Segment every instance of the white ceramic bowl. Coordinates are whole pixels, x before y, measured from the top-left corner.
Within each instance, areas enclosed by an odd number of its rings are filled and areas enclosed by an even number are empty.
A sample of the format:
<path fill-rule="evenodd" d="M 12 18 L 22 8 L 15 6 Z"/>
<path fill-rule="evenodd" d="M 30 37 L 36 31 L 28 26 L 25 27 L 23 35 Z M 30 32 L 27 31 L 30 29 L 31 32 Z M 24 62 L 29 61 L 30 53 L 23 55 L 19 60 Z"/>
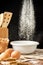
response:
<path fill-rule="evenodd" d="M 10 44 L 12 45 L 13 49 L 19 51 L 23 54 L 33 53 L 36 49 L 38 47 L 36 46 L 40 44 L 39 43 L 35 41 L 12 41 Z"/>

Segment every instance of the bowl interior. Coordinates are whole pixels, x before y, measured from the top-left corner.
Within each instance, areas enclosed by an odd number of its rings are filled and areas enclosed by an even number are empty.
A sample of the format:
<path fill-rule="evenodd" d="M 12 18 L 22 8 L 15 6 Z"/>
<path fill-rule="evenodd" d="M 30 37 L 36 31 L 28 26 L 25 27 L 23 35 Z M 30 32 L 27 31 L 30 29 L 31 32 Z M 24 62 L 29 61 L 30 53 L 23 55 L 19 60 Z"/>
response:
<path fill-rule="evenodd" d="M 14 45 L 22 45 L 20 46 L 27 45 L 39 45 L 39 42 L 33 41 L 13 41 L 9 44 Z"/>

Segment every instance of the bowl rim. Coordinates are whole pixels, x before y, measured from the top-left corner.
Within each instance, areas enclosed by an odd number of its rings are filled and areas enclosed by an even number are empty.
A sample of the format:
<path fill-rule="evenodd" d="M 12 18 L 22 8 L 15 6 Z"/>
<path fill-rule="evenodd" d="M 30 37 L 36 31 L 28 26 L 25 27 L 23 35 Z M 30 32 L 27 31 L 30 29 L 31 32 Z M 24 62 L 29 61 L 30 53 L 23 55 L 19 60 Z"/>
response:
<path fill-rule="evenodd" d="M 23 41 L 19 40 L 21 41 L 11 41 L 10 43 L 11 45 L 20 46 L 32 45 L 39 45 L 39 42 L 35 41 L 27 41 L 21 40 Z M 30 42 L 30 43 L 29 44 L 29 42 Z M 24 43 L 24 44 L 23 45 L 23 43 Z"/>

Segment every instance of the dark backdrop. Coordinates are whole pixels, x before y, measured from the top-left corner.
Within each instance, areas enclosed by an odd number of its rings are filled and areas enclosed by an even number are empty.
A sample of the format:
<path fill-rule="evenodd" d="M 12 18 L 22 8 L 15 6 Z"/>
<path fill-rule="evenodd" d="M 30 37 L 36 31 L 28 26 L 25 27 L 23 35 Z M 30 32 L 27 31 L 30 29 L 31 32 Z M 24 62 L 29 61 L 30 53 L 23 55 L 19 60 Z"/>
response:
<path fill-rule="evenodd" d="M 18 32 L 19 18 L 21 10 L 23 0 L 5 0 L 7 1 L 3 0 L 0 0 L 0 13 L 4 12 L 5 11 L 13 12 L 13 15 L 10 23 L 8 27 L 9 29 L 9 37 L 10 41 L 15 40 L 19 40 Z M 43 48 L 43 1 L 42 3 L 43 0 L 33 0 L 34 7 L 35 13 L 35 19 L 36 25 L 35 32 L 33 40 L 39 41 L 40 43 L 41 44 L 37 47 L 39 48 Z M 10 44 L 9 47 L 11 47 Z"/>

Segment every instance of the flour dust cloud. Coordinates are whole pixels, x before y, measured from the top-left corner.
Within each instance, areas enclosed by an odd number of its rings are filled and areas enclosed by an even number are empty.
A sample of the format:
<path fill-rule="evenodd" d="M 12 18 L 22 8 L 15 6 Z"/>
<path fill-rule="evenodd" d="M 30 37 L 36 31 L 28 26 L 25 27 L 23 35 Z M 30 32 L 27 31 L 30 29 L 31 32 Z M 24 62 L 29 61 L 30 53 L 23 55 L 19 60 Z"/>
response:
<path fill-rule="evenodd" d="M 20 17 L 19 24 L 20 25 L 19 28 L 19 34 L 18 32 L 20 39 L 24 40 L 22 39 L 28 40 L 32 40 L 33 38 L 35 27 L 35 22 L 34 9 L 32 0 L 24 0 L 22 4 L 22 9 Z"/>

